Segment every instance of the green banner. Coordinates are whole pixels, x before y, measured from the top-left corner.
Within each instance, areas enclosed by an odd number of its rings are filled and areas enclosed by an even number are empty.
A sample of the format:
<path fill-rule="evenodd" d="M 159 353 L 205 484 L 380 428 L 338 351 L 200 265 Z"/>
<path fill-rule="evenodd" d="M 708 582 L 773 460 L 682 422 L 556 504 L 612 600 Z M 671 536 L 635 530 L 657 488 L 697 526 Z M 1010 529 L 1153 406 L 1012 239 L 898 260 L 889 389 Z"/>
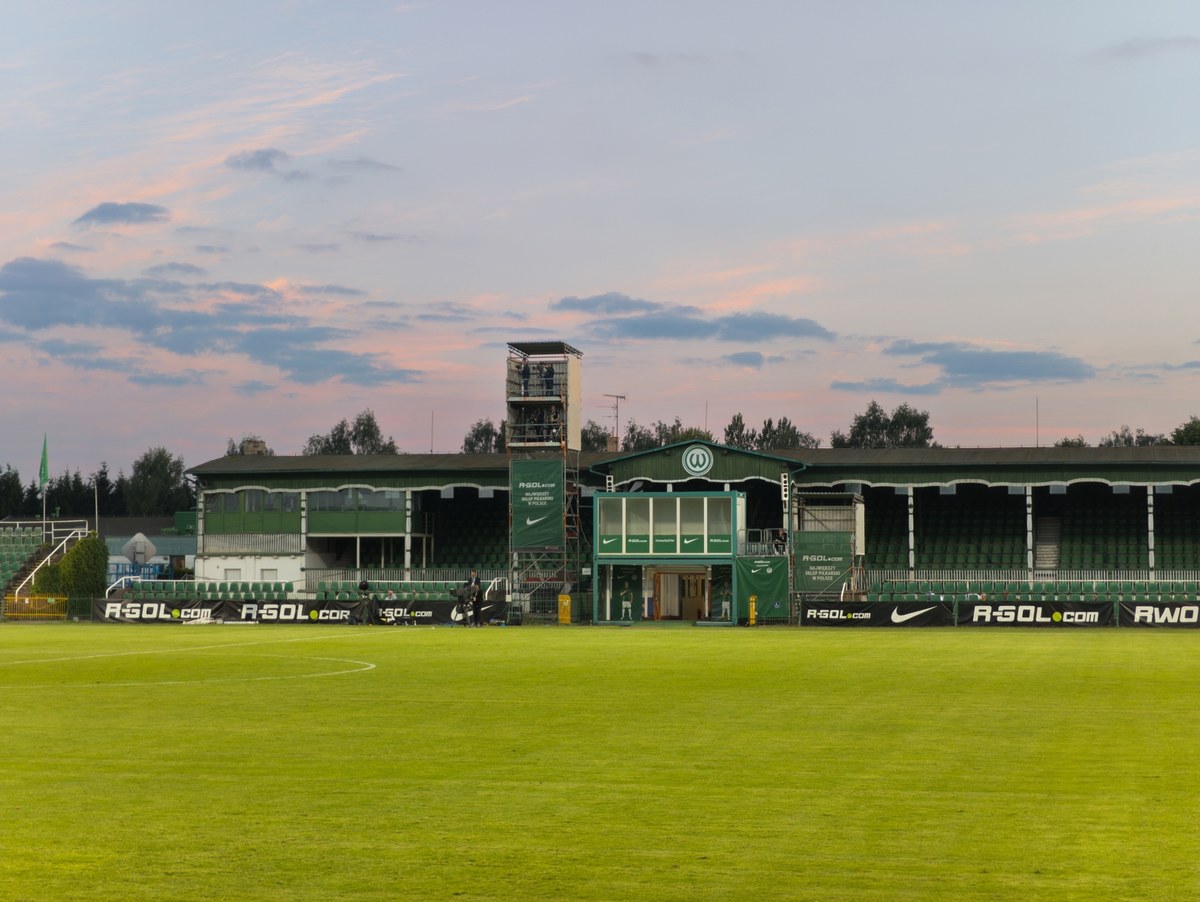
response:
<path fill-rule="evenodd" d="M 759 618 L 786 618 L 790 609 L 787 559 L 783 557 L 761 557 L 757 558 L 739 558 L 735 559 L 736 575 L 736 600 L 739 619 L 748 616 L 749 602 L 753 597 Z"/>
<path fill-rule="evenodd" d="M 514 549 L 555 549 L 564 547 L 563 513 L 564 509 L 564 466 L 562 460 L 536 461 L 514 461 L 510 470 L 512 506 L 512 545 Z"/>
<path fill-rule="evenodd" d="M 799 591 L 807 593 L 830 592 L 838 590 L 849 578 L 853 566 L 852 543 L 852 534 L 848 532 L 796 532 L 792 534 L 795 553 L 795 567 L 796 587 Z"/>

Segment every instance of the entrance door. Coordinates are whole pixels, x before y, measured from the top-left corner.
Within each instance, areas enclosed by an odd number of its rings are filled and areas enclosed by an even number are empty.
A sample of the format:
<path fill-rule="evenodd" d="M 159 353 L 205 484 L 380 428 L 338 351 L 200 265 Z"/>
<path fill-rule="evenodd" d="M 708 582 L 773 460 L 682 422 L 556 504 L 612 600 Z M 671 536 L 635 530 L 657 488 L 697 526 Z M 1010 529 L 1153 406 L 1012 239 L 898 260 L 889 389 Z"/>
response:
<path fill-rule="evenodd" d="M 677 572 L 668 571 L 654 573 L 655 619 L 671 619 L 694 620 L 703 619 L 707 612 L 707 587 L 708 581 L 703 571 L 687 572 Z"/>
<path fill-rule="evenodd" d="M 684 620 L 701 620 L 706 616 L 706 591 L 707 581 L 703 573 L 687 573 L 680 576 L 681 590 L 682 615 Z"/>

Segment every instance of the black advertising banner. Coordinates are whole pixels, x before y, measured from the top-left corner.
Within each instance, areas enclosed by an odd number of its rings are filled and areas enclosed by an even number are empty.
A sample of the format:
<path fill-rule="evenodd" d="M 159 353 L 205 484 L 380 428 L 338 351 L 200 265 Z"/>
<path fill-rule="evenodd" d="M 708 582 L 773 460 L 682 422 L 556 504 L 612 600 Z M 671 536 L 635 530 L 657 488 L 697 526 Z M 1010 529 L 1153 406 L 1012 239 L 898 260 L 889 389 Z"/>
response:
<path fill-rule="evenodd" d="M 439 600 L 435 601 L 409 602 L 404 604 L 381 601 L 376 602 L 371 622 L 380 625 L 447 625 L 464 624 L 465 615 L 462 606 L 457 601 Z M 481 600 L 480 621 L 487 624 L 496 621 L 504 622 L 507 612 L 507 603 L 503 601 L 493 601 Z"/>
<path fill-rule="evenodd" d="M 1157 626 L 1183 628 L 1200 628 L 1200 605 L 1193 603 L 1136 604 L 1131 602 L 1120 602 L 1119 626 L 1146 627 Z"/>
<path fill-rule="evenodd" d="M 361 600 L 266 601 L 166 600 L 162 601 L 94 600 L 92 607 L 92 619 L 98 621 L 137 623 L 194 623 L 217 622 L 267 623 L 363 623 L 369 613 L 369 603 Z"/>
<path fill-rule="evenodd" d="M 564 463 L 560 460 L 513 461 L 511 467 L 512 548 L 517 549 L 538 549 L 561 548 L 564 544 Z"/>
<path fill-rule="evenodd" d="M 92 619 L 96 621 L 138 623 L 184 623 L 217 621 L 224 619 L 224 602 L 215 600 L 209 601 L 190 600 L 146 601 L 97 599 L 92 601 Z"/>
<path fill-rule="evenodd" d="M 952 626 L 954 622 L 952 601 L 924 602 L 822 602 L 806 601 L 802 603 L 800 623 L 806 626 L 864 626 L 883 627 L 906 626 Z"/>
<path fill-rule="evenodd" d="M 1091 603 L 1064 601 L 1033 601 L 1021 603 L 996 603 L 979 600 L 965 600 L 959 602 L 957 608 L 957 626 L 1018 626 L 1043 628 L 1111 625 L 1115 622 L 1112 602 Z"/>
<path fill-rule="evenodd" d="M 456 601 L 444 600 L 401 604 L 362 600 L 280 601 L 145 601 L 95 600 L 92 605 L 92 619 L 96 621 L 135 623 L 289 623 L 360 624 L 368 622 L 384 625 L 399 624 L 454 624 L 463 622 L 462 608 Z M 507 602 L 486 600 L 482 602 L 481 619 L 484 623 L 505 618 Z"/>

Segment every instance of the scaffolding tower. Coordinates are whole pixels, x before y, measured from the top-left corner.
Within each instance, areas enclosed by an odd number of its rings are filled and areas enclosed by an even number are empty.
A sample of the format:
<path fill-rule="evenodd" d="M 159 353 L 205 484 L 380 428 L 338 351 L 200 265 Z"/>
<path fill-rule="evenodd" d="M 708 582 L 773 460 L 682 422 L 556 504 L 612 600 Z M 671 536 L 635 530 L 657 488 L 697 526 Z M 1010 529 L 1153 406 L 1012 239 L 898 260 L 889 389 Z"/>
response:
<path fill-rule="evenodd" d="M 509 553 L 510 565 L 509 608 L 524 618 L 556 620 L 559 595 L 569 594 L 578 585 L 581 571 L 580 462 L 582 423 L 581 352 L 560 341 L 509 342 L 505 389 L 506 399 L 505 444 L 509 459 Z"/>

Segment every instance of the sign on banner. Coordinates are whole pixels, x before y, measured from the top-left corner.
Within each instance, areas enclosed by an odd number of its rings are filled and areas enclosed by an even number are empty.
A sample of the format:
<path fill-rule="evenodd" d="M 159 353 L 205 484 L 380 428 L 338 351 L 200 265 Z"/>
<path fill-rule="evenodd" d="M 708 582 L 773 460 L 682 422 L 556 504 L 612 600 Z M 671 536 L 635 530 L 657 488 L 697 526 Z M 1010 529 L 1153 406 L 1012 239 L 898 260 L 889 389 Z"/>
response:
<path fill-rule="evenodd" d="M 1114 621 L 1113 603 L 1107 602 L 1092 603 L 1064 601 L 1050 601 L 999 603 L 980 601 L 960 601 L 957 610 L 957 624 L 965 626 L 1016 626 L 1045 628 L 1113 625 Z"/>
<path fill-rule="evenodd" d="M 869 602 L 817 602 L 805 601 L 802 606 L 801 623 L 807 626 L 861 626 L 884 627 L 909 626 L 952 626 L 954 622 L 952 601 L 900 602 L 889 603 Z"/>

